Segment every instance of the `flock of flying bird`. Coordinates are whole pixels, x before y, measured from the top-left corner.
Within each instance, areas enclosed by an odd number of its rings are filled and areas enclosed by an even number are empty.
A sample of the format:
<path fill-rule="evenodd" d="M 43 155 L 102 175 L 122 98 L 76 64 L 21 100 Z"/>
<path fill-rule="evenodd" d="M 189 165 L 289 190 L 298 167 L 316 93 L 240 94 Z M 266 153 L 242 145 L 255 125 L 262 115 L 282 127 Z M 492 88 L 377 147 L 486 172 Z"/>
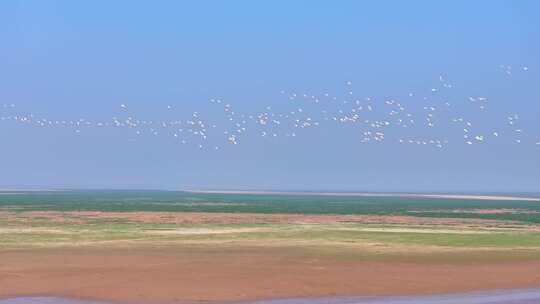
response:
<path fill-rule="evenodd" d="M 346 91 L 337 97 L 329 93 L 315 94 L 281 91 L 281 95 L 288 101 L 285 106 L 280 104 L 277 108 L 286 108 L 278 111 L 269 106 L 258 112 L 250 114 L 238 112 L 230 103 L 218 98 L 210 99 L 210 103 L 216 108 L 220 116 L 208 120 L 202 112 L 191 112 L 188 118 L 177 120 L 147 120 L 138 118 L 132 113 L 129 104 L 119 103 L 119 114 L 109 120 L 95 121 L 88 119 L 65 120 L 49 119 L 30 114 L 15 113 L 18 108 L 13 104 L 0 104 L 0 122 L 7 123 L 11 122 L 46 128 L 64 127 L 78 134 L 91 128 L 124 128 L 136 137 L 166 135 L 184 145 L 193 145 L 198 148 L 219 150 L 224 144 L 239 145 L 247 136 L 256 136 L 264 138 L 296 137 L 311 129 L 327 128 L 333 132 L 336 125 L 352 126 L 351 131 L 361 143 L 380 143 L 391 140 L 406 145 L 432 146 L 439 149 L 455 142 L 467 145 L 475 145 L 497 140 L 505 140 L 510 143 L 523 145 L 528 144 L 540 148 L 540 136 L 525 136 L 525 132 L 520 125 L 520 115 L 513 113 L 508 113 L 505 118 L 498 119 L 496 126 L 485 126 L 482 120 L 476 122 L 474 117 L 484 115 L 488 112 L 490 102 L 488 98 L 481 96 L 470 96 L 462 100 L 451 101 L 442 91 L 451 90 L 454 86 L 441 75 L 436 85 L 424 94 L 409 93 L 404 100 L 358 97 L 353 91 L 353 87 L 350 81 L 345 84 Z M 172 104 L 162 110 L 174 115 L 176 109 Z M 512 75 L 512 67 L 502 65 L 501 69 L 508 75 Z M 528 71 L 528 67 L 520 67 L 520 71 Z"/>

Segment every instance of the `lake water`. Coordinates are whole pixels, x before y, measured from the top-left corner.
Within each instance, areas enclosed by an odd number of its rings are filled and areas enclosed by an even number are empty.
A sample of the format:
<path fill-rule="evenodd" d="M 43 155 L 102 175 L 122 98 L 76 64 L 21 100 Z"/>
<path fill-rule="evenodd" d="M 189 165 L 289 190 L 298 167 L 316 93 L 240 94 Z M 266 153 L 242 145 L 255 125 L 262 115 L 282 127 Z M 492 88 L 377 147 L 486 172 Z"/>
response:
<path fill-rule="evenodd" d="M 249 302 L 244 302 L 241 304 L 540 304 L 540 289 L 519 289 L 517 290 L 506 290 L 483 292 L 460 294 L 429 296 L 388 297 L 343 297 L 288 299 L 268 300 Z M 103 301 L 79 300 L 50 297 L 23 297 L 0 300 L 0 304 L 109 304 Z"/>
<path fill-rule="evenodd" d="M 395 194 L 381 194 L 365 195 L 346 193 L 331 195 L 309 195 L 305 193 L 291 194 L 279 194 L 271 193 L 257 194 L 219 193 L 195 193 L 179 191 L 125 190 L 82 190 L 60 191 L 22 191 L 8 192 L 0 190 L 0 208 L 15 211 L 112 211 L 125 212 L 129 211 L 174 212 L 219 212 L 252 213 L 335 214 L 358 215 L 408 215 L 451 218 L 461 217 L 519 221 L 527 223 L 540 223 L 540 205 L 538 201 L 527 201 L 476 199 L 459 198 L 415 197 L 401 197 Z M 467 209 L 515 209 L 521 211 L 517 213 L 477 214 L 464 214 L 451 211 Z M 512 193 L 507 196 L 540 198 L 540 193 Z M 505 195 L 494 193 L 486 193 L 483 195 L 494 196 Z"/>

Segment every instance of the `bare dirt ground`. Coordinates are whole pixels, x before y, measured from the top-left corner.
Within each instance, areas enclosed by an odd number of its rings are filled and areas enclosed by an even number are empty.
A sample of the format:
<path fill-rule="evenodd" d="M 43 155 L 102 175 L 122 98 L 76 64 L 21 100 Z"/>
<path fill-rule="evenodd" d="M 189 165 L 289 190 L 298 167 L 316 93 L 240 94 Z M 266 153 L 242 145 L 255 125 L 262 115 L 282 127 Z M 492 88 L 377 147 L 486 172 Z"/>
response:
<path fill-rule="evenodd" d="M 540 261 L 529 261 L 498 263 L 478 261 L 437 263 L 386 261 L 367 258 L 353 259 L 343 259 L 322 255 L 308 255 L 286 248 L 275 248 L 271 249 L 228 247 L 170 247 L 99 248 L 71 248 L 0 252 L 0 297 L 39 295 L 44 296 L 60 296 L 109 300 L 161 303 L 180 302 L 197 302 L 309 296 L 356 295 L 397 295 L 459 292 L 488 289 L 540 287 Z"/>

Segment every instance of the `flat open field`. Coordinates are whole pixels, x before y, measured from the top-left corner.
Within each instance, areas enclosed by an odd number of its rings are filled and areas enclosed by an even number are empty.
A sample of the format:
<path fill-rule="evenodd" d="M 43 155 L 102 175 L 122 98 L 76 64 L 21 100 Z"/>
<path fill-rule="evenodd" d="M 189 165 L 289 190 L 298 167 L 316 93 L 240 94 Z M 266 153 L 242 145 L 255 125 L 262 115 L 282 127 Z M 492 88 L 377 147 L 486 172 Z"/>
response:
<path fill-rule="evenodd" d="M 3 193 L 0 197 L 0 297 L 42 295 L 137 301 L 213 301 L 292 297 L 426 294 L 471 291 L 487 289 L 540 287 L 540 202 L 492 200 L 298 195 L 199 194 L 180 192 L 141 191 L 71 191 L 67 192 L 33 192 Z"/>

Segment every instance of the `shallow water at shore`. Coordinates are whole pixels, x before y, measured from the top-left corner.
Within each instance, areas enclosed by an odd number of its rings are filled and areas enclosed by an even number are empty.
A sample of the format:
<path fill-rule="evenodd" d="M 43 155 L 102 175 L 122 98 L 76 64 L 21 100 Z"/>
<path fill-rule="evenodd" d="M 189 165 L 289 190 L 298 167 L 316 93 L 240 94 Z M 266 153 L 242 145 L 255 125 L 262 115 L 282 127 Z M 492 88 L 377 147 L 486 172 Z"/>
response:
<path fill-rule="evenodd" d="M 254 304 L 535 304 L 540 303 L 540 289 L 521 289 L 517 290 L 502 290 L 470 293 L 427 296 L 382 297 L 361 297 L 339 298 L 294 299 L 272 300 L 255 302 Z"/>
<path fill-rule="evenodd" d="M 56 297 L 18 297 L 14 298 L 4 299 L 0 300 L 0 304 L 110 304 L 109 302 L 101 301 L 83 300 L 71 299 Z"/>
<path fill-rule="evenodd" d="M 250 302 L 243 302 L 243 304 L 535 304 L 540 303 L 540 289 L 520 289 L 516 290 L 501 290 L 482 292 L 458 294 L 425 296 L 387 297 L 343 297 L 311 298 L 281 299 Z M 109 302 L 102 301 L 84 300 L 68 299 L 56 297 L 20 297 L 0 300 L 0 304 L 108 304 Z"/>

